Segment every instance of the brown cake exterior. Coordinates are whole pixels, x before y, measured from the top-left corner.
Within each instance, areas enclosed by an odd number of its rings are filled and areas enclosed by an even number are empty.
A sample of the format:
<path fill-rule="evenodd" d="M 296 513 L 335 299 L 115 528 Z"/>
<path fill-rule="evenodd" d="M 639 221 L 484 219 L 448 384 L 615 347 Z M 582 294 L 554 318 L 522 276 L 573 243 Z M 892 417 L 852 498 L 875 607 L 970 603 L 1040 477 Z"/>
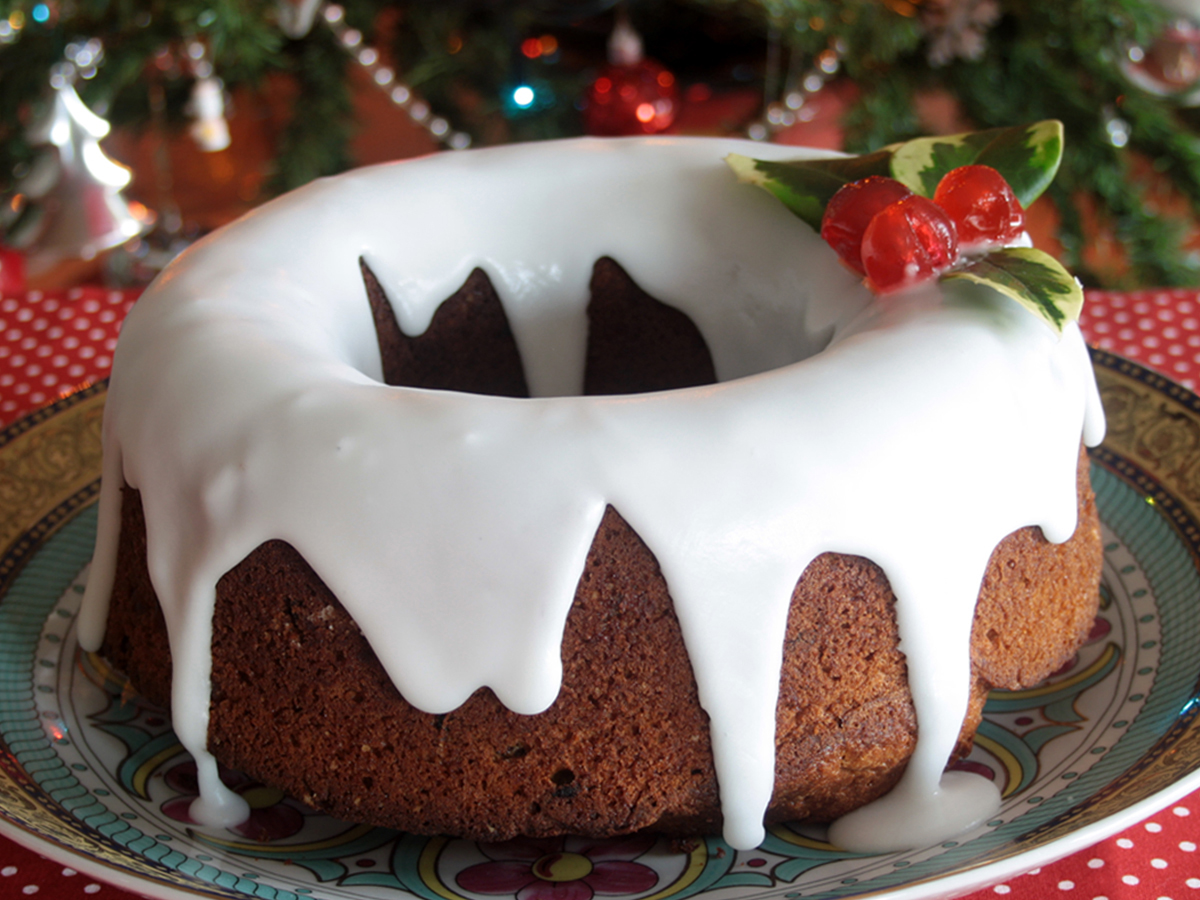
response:
<path fill-rule="evenodd" d="M 210 749 L 223 762 L 336 816 L 428 834 L 445 833 L 483 840 L 568 833 L 601 836 L 647 829 L 685 835 L 719 833 L 721 821 L 708 727 L 666 585 L 651 551 L 610 506 L 594 538 L 565 628 L 562 689 L 551 709 L 534 717 L 511 713 L 485 688 L 448 715 L 432 715 L 415 710 L 396 692 L 352 618 L 294 549 L 279 540 L 264 544 L 220 580 L 214 622 Z M 894 615 L 894 598 L 882 570 L 864 558 L 825 554 L 813 561 L 796 584 L 789 613 L 777 715 L 775 792 L 767 820 L 833 819 L 884 793 L 897 781 L 915 744 L 916 726 Z M 1049 544 L 1035 527 L 1013 533 L 996 548 L 982 585 L 972 637 L 972 694 L 958 753 L 968 752 L 988 689 L 1034 685 L 1067 661 L 1084 638 L 1096 612 L 1101 555 L 1097 514 L 1082 454 L 1078 479 L 1079 527 L 1064 545 Z M 656 389 L 712 381 L 711 360 L 690 320 L 642 293 L 614 262 L 601 260 L 594 278 L 587 382 L 596 393 Z M 479 272 L 438 311 L 442 321 L 469 323 L 410 339 L 388 323 L 386 299 L 364 266 L 389 383 L 469 389 L 487 393 L 518 393 L 519 356 L 501 348 L 481 367 L 475 354 L 464 386 L 442 374 L 444 359 L 469 354 L 476 328 L 512 341 L 490 284 Z M 137 491 L 125 490 L 121 540 L 105 653 L 152 701 L 169 702 L 170 656 L 164 623 L 145 566 L 145 526 Z M 626 319 L 646 316 L 654 341 L 640 346 L 619 340 Z M 431 377 L 421 360 L 441 369 Z"/>

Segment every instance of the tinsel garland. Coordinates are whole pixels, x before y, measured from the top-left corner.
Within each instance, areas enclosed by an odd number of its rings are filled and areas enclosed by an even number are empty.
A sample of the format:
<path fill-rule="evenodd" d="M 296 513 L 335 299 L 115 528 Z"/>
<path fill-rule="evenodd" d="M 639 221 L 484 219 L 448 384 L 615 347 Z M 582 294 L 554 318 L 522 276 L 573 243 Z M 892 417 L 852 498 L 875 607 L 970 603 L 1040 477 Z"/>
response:
<path fill-rule="evenodd" d="M 857 98 L 845 117 L 847 150 L 866 150 L 922 133 L 917 98 L 932 91 L 950 95 L 970 128 L 987 128 L 1046 118 L 1060 118 L 1067 127 L 1068 151 L 1052 196 L 1059 213 L 1066 262 L 1090 283 L 1120 286 L 1198 283 L 1200 265 L 1181 239 L 1185 221 L 1160 215 L 1147 196 L 1146 171 L 1170 184 L 1200 219 L 1200 117 L 1173 97 L 1152 95 L 1133 85 L 1122 71 L 1131 47 L 1148 47 L 1170 17 L 1147 0 L 638 0 L 625 5 L 650 54 L 667 65 L 685 85 L 763 87 L 770 34 L 790 71 L 800 71 L 836 40 L 844 49 L 841 72 L 858 86 Z M 316 26 L 303 38 L 289 39 L 277 25 L 277 0 L 58 0 L 45 23 L 32 22 L 33 2 L 0 0 L 0 23 L 17 13 L 25 19 L 20 34 L 0 41 L 0 195 L 32 159 L 23 130 L 46 93 L 46 74 L 73 39 L 102 36 L 106 62 L 78 92 L 118 128 L 142 128 L 151 122 L 151 85 L 166 93 L 168 124 L 184 125 L 189 81 L 154 65 L 164 51 L 203 40 L 216 74 L 231 91 L 283 72 L 296 82 L 295 112 L 277 147 L 271 190 L 283 190 L 350 166 L 347 144 L 356 129 L 347 82 L 351 58 L 326 29 Z M 345 0 L 345 21 L 390 55 L 398 74 L 455 128 L 470 133 L 474 146 L 577 134 L 581 129 L 576 102 L 603 59 L 615 0 L 456 0 L 440 3 Z M 1098 228 L 1110 230 L 1125 248 L 1123 267 L 1089 267 L 1086 247 Z M 513 110 L 504 100 L 517 81 L 536 83 L 550 101 L 530 110 Z M 554 33 L 559 48 L 552 59 L 525 60 L 517 50 L 526 37 Z"/>

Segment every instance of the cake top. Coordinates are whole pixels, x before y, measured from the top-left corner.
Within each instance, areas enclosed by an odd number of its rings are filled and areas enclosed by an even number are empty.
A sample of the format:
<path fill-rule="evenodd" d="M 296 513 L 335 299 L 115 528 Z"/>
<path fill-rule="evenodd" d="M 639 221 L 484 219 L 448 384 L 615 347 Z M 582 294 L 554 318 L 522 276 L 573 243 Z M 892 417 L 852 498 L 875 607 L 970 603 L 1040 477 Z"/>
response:
<path fill-rule="evenodd" d="M 283 538 L 299 551 L 352 614 L 405 699 L 427 712 L 448 712 L 483 686 L 520 714 L 544 710 L 559 691 L 561 634 L 586 554 L 606 505 L 613 505 L 655 554 L 671 592 L 712 734 L 727 840 L 738 849 L 757 845 L 773 785 L 775 716 L 783 635 L 792 588 L 810 560 L 826 550 L 862 555 L 881 565 L 895 590 L 920 729 L 908 815 L 931 802 L 952 814 L 960 804 L 937 786 L 968 702 L 970 625 L 982 572 L 996 543 L 1020 526 L 1040 525 L 1051 540 L 1064 541 L 1075 529 L 1079 438 L 1098 443 L 1104 423 L 1085 345 L 1073 322 L 1059 336 L 1004 295 L 977 284 L 925 284 L 893 304 L 875 299 L 812 229 L 763 192 L 737 182 L 723 161 L 732 152 L 781 160 L 820 154 L 725 140 L 654 138 L 555 142 L 444 155 L 350 172 L 287 195 L 191 247 L 149 288 L 126 321 L 116 353 L 104 425 L 105 458 L 97 549 L 78 632 L 84 648 L 99 647 L 115 556 L 122 483 L 142 491 L 150 572 L 172 638 L 174 728 L 201 771 L 201 816 L 218 823 L 239 815 L 206 750 L 211 621 L 217 579 L 263 542 Z M 534 399 L 499 398 L 382 385 L 378 347 L 359 272 L 360 258 L 375 272 L 406 333 L 424 331 L 437 307 L 477 267 L 485 269 L 506 309 Z M 596 258 L 615 258 L 647 293 L 689 314 L 710 346 L 720 384 L 650 394 L 581 398 L 589 278 Z"/>

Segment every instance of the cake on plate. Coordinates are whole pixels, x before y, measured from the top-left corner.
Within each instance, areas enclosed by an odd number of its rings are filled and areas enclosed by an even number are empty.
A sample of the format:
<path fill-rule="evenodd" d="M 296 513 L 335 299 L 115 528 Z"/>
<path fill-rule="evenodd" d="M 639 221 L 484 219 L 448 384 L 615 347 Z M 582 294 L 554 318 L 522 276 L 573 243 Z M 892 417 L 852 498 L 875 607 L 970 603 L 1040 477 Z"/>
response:
<path fill-rule="evenodd" d="M 969 749 L 987 689 L 1031 686 L 1070 659 L 1095 616 L 1100 560 L 1099 528 L 1081 443 L 1098 443 L 1104 425 L 1086 348 L 1074 321 L 1052 328 L 981 278 L 931 279 L 898 292 L 870 290 L 809 225 L 725 165 L 730 153 L 773 161 L 820 159 L 818 152 L 716 139 L 572 140 L 448 154 L 351 172 L 288 194 L 192 246 L 145 292 L 122 329 L 107 401 L 100 534 L 79 627 L 82 646 L 104 653 L 148 697 L 170 706 L 177 735 L 196 758 L 202 789 L 191 814 L 203 824 L 233 824 L 246 810 L 217 777 L 218 760 L 337 816 L 415 831 L 497 840 L 520 834 L 719 833 L 739 849 L 757 845 L 766 822 L 799 819 L 852 823 L 864 813 L 938 820 L 934 835 L 978 822 L 998 795 L 982 777 L 942 770 Z M 876 850 L 881 825 L 834 830 L 841 843 Z"/>

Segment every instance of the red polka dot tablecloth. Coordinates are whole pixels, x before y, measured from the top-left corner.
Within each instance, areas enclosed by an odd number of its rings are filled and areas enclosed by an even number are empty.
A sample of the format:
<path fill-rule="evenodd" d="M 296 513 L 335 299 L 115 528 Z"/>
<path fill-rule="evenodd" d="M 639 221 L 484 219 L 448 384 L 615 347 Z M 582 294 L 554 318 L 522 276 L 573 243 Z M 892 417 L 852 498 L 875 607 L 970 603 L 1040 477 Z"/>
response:
<path fill-rule="evenodd" d="M 1125 293 L 1089 292 L 1081 323 L 1089 343 L 1138 362 L 1163 374 L 1194 391 L 1200 377 L 1200 294 L 1194 290 L 1176 289 Z"/>
<path fill-rule="evenodd" d="M 120 325 L 138 293 L 92 287 L 80 287 L 61 292 L 31 291 L 24 295 L 0 297 L 0 425 L 8 424 L 21 416 L 108 375 Z"/>
<path fill-rule="evenodd" d="M 0 427 L 108 374 L 121 320 L 134 302 L 135 293 L 83 286 L 71 290 L 0 297 Z M 1200 790 L 1121 833 L 1073 855 L 997 885 L 966 895 L 972 900 L 1043 900 L 1060 897 L 1069 900 L 1200 900 Z M 1200 292 L 1193 290 L 1151 290 L 1126 293 L 1090 292 L 1082 323 L 1089 342 L 1155 369 L 1193 390 L 1200 384 Z M 52 862 L 0 836 L 0 900 L 16 900 L 23 897 L 82 898 L 98 895 L 118 900 L 135 896 Z"/>

